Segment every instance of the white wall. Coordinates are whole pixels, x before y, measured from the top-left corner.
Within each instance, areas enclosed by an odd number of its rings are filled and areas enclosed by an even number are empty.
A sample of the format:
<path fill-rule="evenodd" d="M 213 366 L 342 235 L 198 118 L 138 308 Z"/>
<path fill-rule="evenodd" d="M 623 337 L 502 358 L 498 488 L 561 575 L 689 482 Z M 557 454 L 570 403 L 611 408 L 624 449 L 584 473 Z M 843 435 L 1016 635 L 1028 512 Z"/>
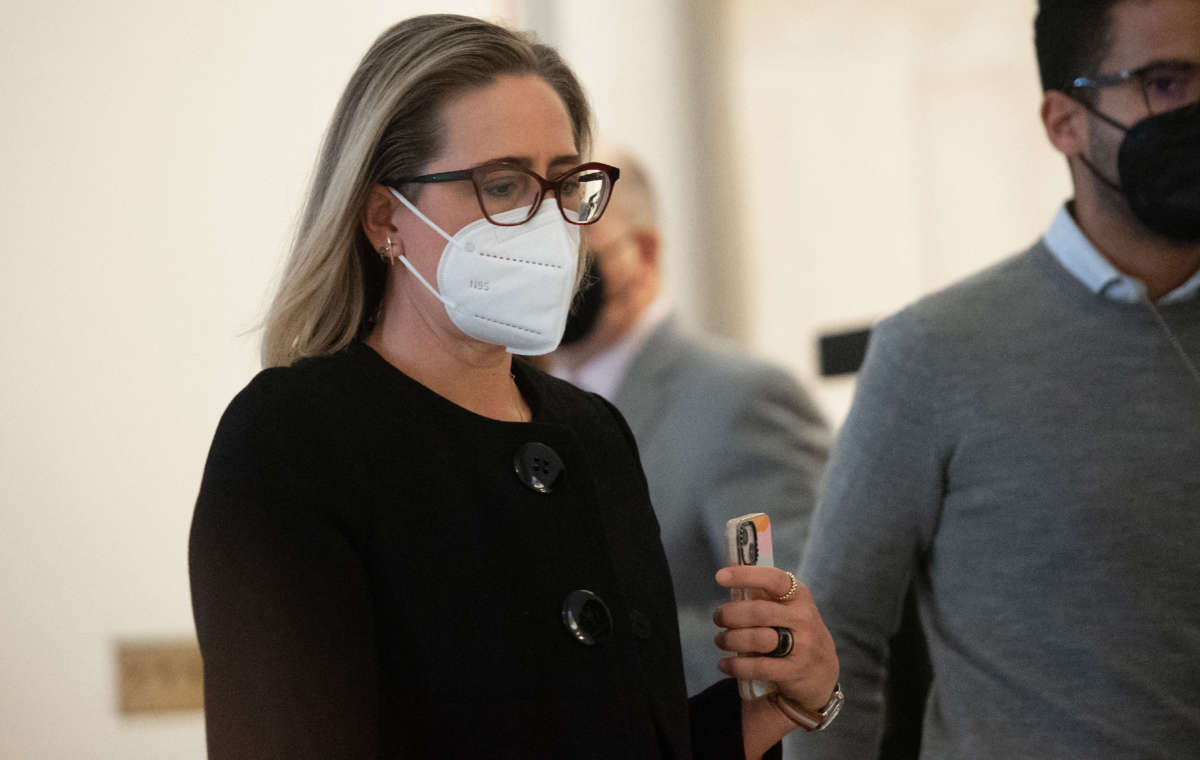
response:
<path fill-rule="evenodd" d="M 376 34 L 410 13 L 447 7 L 488 17 L 502 7 L 486 0 L 444 4 L 406 0 L 211 2 L 6 0 L 0 32 L 5 64 L 0 69 L 0 523 L 0 739 L 0 758 L 203 758 L 203 726 L 197 713 L 170 718 L 121 719 L 116 713 L 111 642 L 120 637 L 192 634 L 186 563 L 187 530 L 207 447 L 223 406 L 257 369 L 256 337 L 241 335 L 255 324 L 286 244 L 322 132 L 351 71 Z"/>
<path fill-rule="evenodd" d="M 705 87 L 712 84 L 713 74 L 696 56 L 695 47 L 713 29 L 720 6 L 707 0 L 609 0 L 602 5 L 586 0 L 542 0 L 528 5 L 553 7 L 553 13 L 533 17 L 546 23 L 538 32 L 561 49 L 585 86 L 597 116 L 597 133 L 603 140 L 630 148 L 640 156 L 657 183 L 666 253 L 665 284 L 681 311 L 699 324 L 738 320 L 737 287 L 711 292 L 714 274 L 709 257 L 713 237 L 726 233 L 713 225 L 712 209 L 721 201 L 706 186 L 711 172 L 723 170 L 727 156 L 710 154 L 706 123 L 716 117 Z"/>
<path fill-rule="evenodd" d="M 753 348 L 788 365 L 807 383 L 836 424 L 845 416 L 853 390 L 852 379 L 817 380 L 816 338 L 824 331 L 870 324 L 916 298 L 1032 244 L 1070 191 L 1065 164 L 1045 141 L 1038 115 L 1040 96 L 1032 40 L 1035 0 L 1001 3 L 963 3 L 950 0 L 844 0 L 838 3 L 788 0 L 727 1 L 733 124 L 745 232 L 742 251 L 748 292 L 746 337 Z"/>

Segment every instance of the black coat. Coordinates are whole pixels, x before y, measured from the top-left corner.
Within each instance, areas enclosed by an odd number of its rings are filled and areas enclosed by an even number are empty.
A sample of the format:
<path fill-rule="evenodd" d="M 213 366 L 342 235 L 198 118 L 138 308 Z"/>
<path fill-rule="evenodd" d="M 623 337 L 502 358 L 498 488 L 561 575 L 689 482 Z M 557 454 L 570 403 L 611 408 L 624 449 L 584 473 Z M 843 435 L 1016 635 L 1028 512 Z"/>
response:
<path fill-rule="evenodd" d="M 732 682 L 723 682 L 690 703 L 685 696 L 671 581 L 632 436 L 618 413 L 605 401 L 515 362 L 518 383 L 534 414 L 531 424 L 504 423 L 469 413 L 413 381 L 360 343 L 339 354 L 262 372 L 233 401 L 220 422 L 206 467 L 191 531 L 190 560 L 194 612 L 204 663 L 209 754 L 213 758 L 468 757 L 644 757 L 741 757 L 740 715 Z M 563 600 L 577 588 L 595 592 L 610 610 L 611 634 L 593 646 L 584 645 L 563 625 Z M 530 487 L 517 471 L 540 466 L 524 447 L 533 441 L 550 447 L 563 465 L 548 494 Z"/>

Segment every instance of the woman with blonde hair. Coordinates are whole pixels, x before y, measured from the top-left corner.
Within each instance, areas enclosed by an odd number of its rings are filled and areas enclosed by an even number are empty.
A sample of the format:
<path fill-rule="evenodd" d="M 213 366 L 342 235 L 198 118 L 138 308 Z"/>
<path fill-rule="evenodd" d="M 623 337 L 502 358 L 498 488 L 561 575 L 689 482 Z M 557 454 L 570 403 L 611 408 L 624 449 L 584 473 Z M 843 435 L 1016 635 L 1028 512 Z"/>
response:
<path fill-rule="evenodd" d="M 410 18 L 384 33 L 366 53 L 336 108 L 287 268 L 265 324 L 263 371 L 229 404 L 214 438 L 193 519 L 189 554 L 194 610 L 203 659 L 210 758 L 471 757 L 743 757 L 765 753 L 806 711 L 819 713 L 835 690 L 837 665 L 832 642 L 807 594 L 788 573 L 770 568 L 731 568 L 718 575 L 723 585 L 762 588 L 778 600 L 731 603 L 717 612 L 723 648 L 773 657 L 730 657 L 719 665 L 728 676 L 777 680 L 778 697 L 741 703 L 732 679 L 686 700 L 670 579 L 632 436 L 617 412 L 603 400 L 548 377 L 511 356 L 545 354 L 557 345 L 580 271 L 579 228 L 600 219 L 619 175 L 617 168 L 585 160 L 590 141 L 589 107 L 576 78 L 553 50 L 494 24 L 455 15 Z"/>

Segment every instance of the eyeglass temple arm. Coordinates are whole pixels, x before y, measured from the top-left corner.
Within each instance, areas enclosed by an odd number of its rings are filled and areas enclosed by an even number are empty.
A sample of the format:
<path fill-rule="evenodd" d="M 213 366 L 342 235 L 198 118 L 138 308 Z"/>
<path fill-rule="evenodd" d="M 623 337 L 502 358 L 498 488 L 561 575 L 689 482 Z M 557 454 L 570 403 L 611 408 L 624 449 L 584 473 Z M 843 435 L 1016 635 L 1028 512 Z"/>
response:
<path fill-rule="evenodd" d="M 1085 77 L 1079 77 L 1072 81 L 1072 88 L 1100 88 L 1107 87 L 1127 81 L 1135 77 L 1137 72 L 1127 71 L 1123 71 L 1114 74 L 1095 78 Z"/>
<path fill-rule="evenodd" d="M 407 178 L 402 178 L 390 180 L 384 183 L 390 186 L 394 186 L 411 183 L 437 183 L 467 180 L 472 178 L 473 170 L 460 170 L 456 171 L 430 174 Z"/>

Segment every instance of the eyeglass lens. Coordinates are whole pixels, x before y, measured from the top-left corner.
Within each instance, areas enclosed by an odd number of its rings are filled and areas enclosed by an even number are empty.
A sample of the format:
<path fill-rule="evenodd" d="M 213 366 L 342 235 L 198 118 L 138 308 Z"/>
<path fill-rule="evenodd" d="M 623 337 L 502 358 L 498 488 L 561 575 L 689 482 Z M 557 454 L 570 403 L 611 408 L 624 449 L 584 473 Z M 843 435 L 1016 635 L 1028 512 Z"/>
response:
<path fill-rule="evenodd" d="M 1200 102 L 1200 64 L 1189 63 L 1165 64 L 1149 68 L 1141 74 L 1141 80 L 1147 104 L 1153 114 L 1158 114 Z"/>
<path fill-rule="evenodd" d="M 607 172 L 594 168 L 584 168 L 564 177 L 558 185 L 557 196 L 560 208 L 567 220 L 580 224 L 588 224 L 598 219 L 606 207 L 611 191 L 611 181 Z"/>
<path fill-rule="evenodd" d="M 531 175 L 514 168 L 497 167 L 475 174 L 474 179 L 483 212 L 492 221 L 512 224 L 526 221 L 533 213 L 535 203 L 541 190 L 539 183 Z M 523 208 L 528 206 L 529 214 L 522 219 L 511 218 L 504 213 Z"/>
<path fill-rule="evenodd" d="M 473 178 L 484 214 L 494 223 L 505 225 L 520 224 L 533 216 L 539 203 L 539 197 L 543 192 L 542 186 L 536 177 L 518 168 L 501 166 L 488 168 L 475 174 Z M 611 181 L 607 173 L 593 168 L 582 168 L 562 178 L 556 183 L 555 190 L 559 207 L 566 220 L 580 225 L 597 220 L 606 206 L 611 189 Z M 505 213 L 527 208 L 529 212 L 520 219 Z"/>

